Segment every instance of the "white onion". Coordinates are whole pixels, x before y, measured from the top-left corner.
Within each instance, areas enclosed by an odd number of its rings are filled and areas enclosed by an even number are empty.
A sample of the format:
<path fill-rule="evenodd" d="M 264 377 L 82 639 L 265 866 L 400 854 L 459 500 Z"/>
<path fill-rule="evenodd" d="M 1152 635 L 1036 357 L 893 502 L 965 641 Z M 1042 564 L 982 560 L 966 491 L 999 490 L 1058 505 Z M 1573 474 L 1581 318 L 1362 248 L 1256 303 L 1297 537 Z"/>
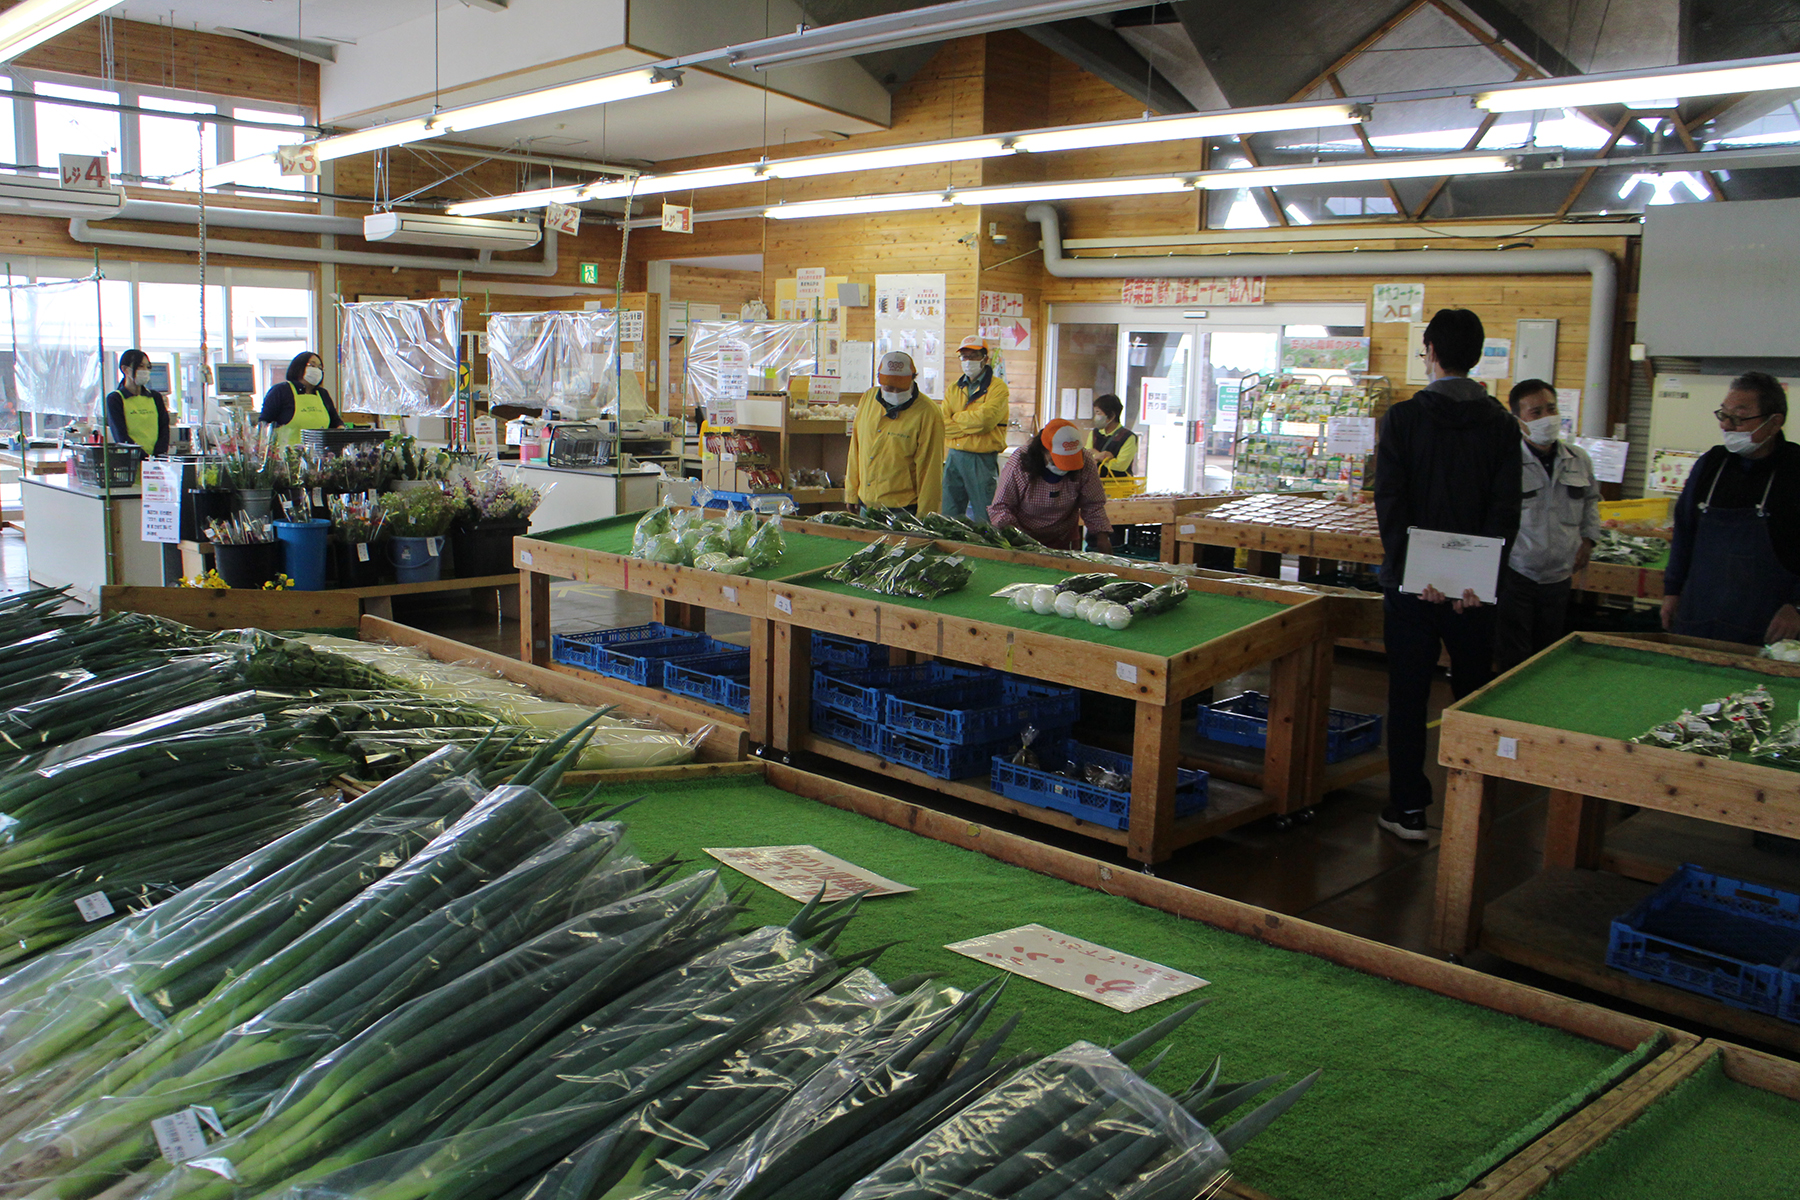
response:
<path fill-rule="evenodd" d="M 1032 605 L 1034 611 L 1041 615 L 1050 615 L 1054 610 L 1056 592 L 1053 585 L 1041 584 L 1034 589 Z"/>

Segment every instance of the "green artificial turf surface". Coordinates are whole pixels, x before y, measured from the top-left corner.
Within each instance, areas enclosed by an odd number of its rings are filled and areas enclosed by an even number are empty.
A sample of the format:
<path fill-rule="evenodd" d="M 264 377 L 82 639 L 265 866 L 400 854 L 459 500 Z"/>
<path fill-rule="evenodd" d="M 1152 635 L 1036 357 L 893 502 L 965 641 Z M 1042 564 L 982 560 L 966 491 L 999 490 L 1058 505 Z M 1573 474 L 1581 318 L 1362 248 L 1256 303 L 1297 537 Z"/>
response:
<path fill-rule="evenodd" d="M 1791 1200 L 1800 1195 L 1800 1103 L 1729 1080 L 1717 1057 L 1576 1165 L 1542 1193 L 1544 1200 L 1692 1200 L 1699 1197 L 1729 1197 L 1733 1200 Z"/>
<path fill-rule="evenodd" d="M 875 968 L 886 979 L 937 971 L 946 983 L 968 987 L 992 975 L 992 969 L 941 948 L 944 944 L 1033 922 L 1210 979 L 1199 994 L 1212 1003 L 1173 1037 L 1174 1050 L 1153 1079 L 1168 1091 L 1187 1086 L 1219 1053 L 1225 1079 L 1242 1081 L 1282 1072 L 1290 1081 L 1319 1066 L 1325 1071 L 1316 1088 L 1241 1154 L 1236 1168 L 1245 1181 L 1284 1200 L 1387 1200 L 1455 1193 L 1478 1163 L 1529 1138 L 1547 1111 L 1566 1112 L 1570 1095 L 1622 1060 L 1613 1048 L 1225 932 L 1012 866 L 787 793 L 754 779 L 736 778 L 663 785 L 620 784 L 603 792 L 610 802 L 647 796 L 623 815 L 645 860 L 676 854 L 696 869 L 713 864 L 701 847 L 811 844 L 920 890 L 867 902 L 841 944 L 853 951 L 896 940 Z M 996 1015 L 1025 1013 L 1014 1044 L 1049 1052 L 1083 1038 L 1107 1046 L 1148 1026 L 1194 996 L 1127 1014 L 1014 977 Z M 799 906 L 766 887 L 752 885 L 746 920 L 785 923 Z M 726 885 L 736 888 L 745 877 L 725 869 Z"/>
<path fill-rule="evenodd" d="M 849 540 L 795 532 L 784 529 L 785 552 L 780 562 L 771 567 L 748 572 L 748 577 L 759 579 L 780 579 L 821 569 L 840 562 L 861 547 L 862 543 Z M 532 535 L 559 544 L 610 554 L 629 555 L 636 523 L 642 514 L 632 514 Z"/>
<path fill-rule="evenodd" d="M 1573 641 L 1494 685 L 1466 707 L 1472 713 L 1610 738 L 1631 739 L 1676 716 L 1684 709 L 1692 709 L 1761 683 L 1775 698 L 1774 724 L 1777 729 L 1793 719 L 1800 706 L 1800 680 L 1761 675 L 1653 652 Z"/>
<path fill-rule="evenodd" d="M 1175 656 L 1262 619 L 1283 612 L 1287 606 L 1275 602 L 1195 591 L 1174 610 L 1136 620 L 1129 628 L 1119 631 L 1096 627 L 1082 620 L 1015 610 L 1007 599 L 994 598 L 992 593 L 1009 584 L 1021 582 L 1054 584 L 1076 573 L 973 557 L 964 560 L 974 568 L 971 581 L 965 588 L 930 601 L 881 596 L 882 603 L 921 608 L 943 616 L 966 618 L 1161 656 Z M 789 581 L 832 593 L 868 598 L 877 594 L 816 576 Z"/>

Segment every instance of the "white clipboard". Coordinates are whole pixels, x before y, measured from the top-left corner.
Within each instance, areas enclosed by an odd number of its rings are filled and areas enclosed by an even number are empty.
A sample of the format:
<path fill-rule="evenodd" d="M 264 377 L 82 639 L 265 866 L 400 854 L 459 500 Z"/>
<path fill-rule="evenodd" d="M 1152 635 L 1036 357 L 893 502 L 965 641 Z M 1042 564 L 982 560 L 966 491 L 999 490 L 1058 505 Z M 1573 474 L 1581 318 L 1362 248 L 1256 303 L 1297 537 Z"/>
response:
<path fill-rule="evenodd" d="M 1487 603 L 1495 603 L 1501 558 L 1506 543 L 1504 539 L 1452 533 L 1409 527 L 1406 563 L 1400 591 L 1418 595 L 1431 585 L 1449 599 L 1461 599 L 1465 590 L 1473 590 L 1478 598 Z"/>

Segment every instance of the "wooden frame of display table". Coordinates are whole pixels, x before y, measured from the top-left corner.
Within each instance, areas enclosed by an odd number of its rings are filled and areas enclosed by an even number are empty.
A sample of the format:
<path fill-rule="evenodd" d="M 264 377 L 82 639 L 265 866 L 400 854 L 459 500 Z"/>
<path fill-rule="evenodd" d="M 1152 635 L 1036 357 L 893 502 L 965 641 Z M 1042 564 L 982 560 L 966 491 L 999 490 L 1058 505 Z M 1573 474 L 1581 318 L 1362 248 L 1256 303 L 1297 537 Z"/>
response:
<path fill-rule="evenodd" d="M 627 694 L 710 716 L 783 753 L 814 752 L 1124 846 L 1142 862 L 1162 861 L 1180 847 L 1267 815 L 1291 813 L 1317 803 L 1328 790 L 1350 781 L 1345 769 L 1379 771 L 1379 753 L 1327 768 L 1325 760 L 1333 645 L 1338 637 L 1363 636 L 1380 620 L 1374 596 L 1258 585 L 1228 578 L 1194 578 L 1195 588 L 1275 601 L 1290 610 L 1172 658 L 1129 652 L 1109 653 L 1103 669 L 1094 667 L 1096 644 L 968 621 L 943 620 L 888 602 L 889 622 L 881 626 L 882 605 L 858 599 L 849 618 L 832 606 L 832 595 L 799 587 L 807 599 L 795 610 L 796 587 L 784 580 L 758 580 L 645 561 L 528 536 L 515 539 L 515 560 L 520 568 L 521 658 L 548 669 L 599 682 Z M 908 652 L 988 666 L 1136 701 L 1135 757 L 1158 768 L 1136 774 L 1131 832 L 1114 830 L 1059 813 L 1016 803 L 979 787 L 939 780 L 810 734 L 811 636 L 795 636 L 796 627 L 844 634 Z M 568 578 L 647 596 L 655 602 L 657 620 L 703 630 L 706 610 L 733 612 L 750 620 L 750 711 L 743 715 L 599 676 L 551 659 L 550 581 Z M 1181 700 L 1262 663 L 1272 663 L 1269 738 L 1260 767 L 1179 755 Z M 1223 788 L 1209 812 L 1177 823 L 1172 812 L 1176 765 L 1216 768 L 1220 779 L 1257 789 L 1251 793 Z M 948 543 L 958 553 L 1061 570 L 1079 566 L 1064 558 Z M 885 535 L 875 532 L 796 521 L 800 532 L 866 542 Z M 1161 583 L 1166 573 L 1121 568 L 1120 575 Z M 1119 678 L 1126 666 L 1137 674 L 1133 684 Z"/>
<path fill-rule="evenodd" d="M 1800 837 L 1800 772 L 1726 759 L 1713 758 L 1471 712 L 1496 682 L 1444 710 L 1438 759 L 1447 769 L 1434 930 L 1435 945 L 1446 954 L 1463 955 L 1478 946 L 1513 961 L 1644 1005 L 1785 1048 L 1800 1050 L 1800 1025 L 1725 1005 L 1697 993 L 1626 975 L 1604 965 L 1607 925 L 1650 892 L 1652 884 L 1605 872 L 1605 800 L 1791 838 Z M 1511 779 L 1551 790 L 1542 872 L 1502 897 L 1489 899 L 1485 882 L 1486 843 L 1493 809 L 1490 780 Z M 1514 670 L 1517 674 L 1571 641 L 1617 647 L 1743 670 L 1749 687 L 1758 675 L 1800 679 L 1800 666 L 1758 658 L 1749 647 L 1666 635 L 1638 638 L 1576 633 Z"/>
<path fill-rule="evenodd" d="M 353 628 L 364 615 L 392 619 L 394 598 L 462 591 L 469 592 L 471 608 L 493 615 L 511 615 L 517 611 L 519 575 L 511 573 L 467 578 L 452 578 L 423 583 L 378 585 L 358 588 L 331 588 L 318 591 L 160 587 L 108 585 L 101 589 L 101 611 L 121 610 L 151 613 L 203 629 L 252 628 Z"/>

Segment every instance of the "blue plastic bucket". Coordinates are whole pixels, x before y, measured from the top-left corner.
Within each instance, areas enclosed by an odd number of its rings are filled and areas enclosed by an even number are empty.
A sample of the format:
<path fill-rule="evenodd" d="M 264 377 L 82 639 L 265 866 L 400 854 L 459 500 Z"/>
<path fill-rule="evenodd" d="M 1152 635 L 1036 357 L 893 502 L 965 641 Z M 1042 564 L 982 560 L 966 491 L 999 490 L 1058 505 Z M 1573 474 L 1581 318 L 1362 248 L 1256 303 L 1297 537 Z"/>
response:
<path fill-rule="evenodd" d="M 326 557 L 331 524 L 329 520 L 314 519 L 302 522 L 274 521 L 274 530 L 283 550 L 284 572 L 292 579 L 295 590 L 323 590 L 326 586 Z"/>
<path fill-rule="evenodd" d="M 395 537 L 389 538 L 388 547 L 389 559 L 394 568 L 398 583 L 419 583 L 436 581 L 441 577 L 443 537 Z"/>

